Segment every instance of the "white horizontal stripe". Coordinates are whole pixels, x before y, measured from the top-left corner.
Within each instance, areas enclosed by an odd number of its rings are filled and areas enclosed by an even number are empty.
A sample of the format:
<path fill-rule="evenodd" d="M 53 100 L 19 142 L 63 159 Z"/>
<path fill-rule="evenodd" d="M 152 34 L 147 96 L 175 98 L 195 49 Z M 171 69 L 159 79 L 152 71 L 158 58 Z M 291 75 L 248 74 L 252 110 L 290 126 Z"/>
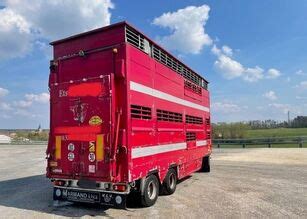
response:
<path fill-rule="evenodd" d="M 183 105 L 189 107 L 193 108 L 207 112 L 209 112 L 209 108 L 207 107 L 202 106 L 198 104 L 182 99 L 169 94 L 163 92 L 146 86 L 132 81 L 130 81 L 130 89 L 135 91 L 149 95 L 157 98 L 172 102 Z"/>
<path fill-rule="evenodd" d="M 146 147 L 132 148 L 132 158 L 136 158 L 148 156 L 162 153 L 169 152 L 182 149 L 186 149 L 187 147 L 186 141 L 182 143 L 166 144 L 162 145 L 158 145 Z"/>
<path fill-rule="evenodd" d="M 207 140 L 199 140 L 201 141 L 196 141 L 196 146 L 202 146 L 207 145 Z"/>

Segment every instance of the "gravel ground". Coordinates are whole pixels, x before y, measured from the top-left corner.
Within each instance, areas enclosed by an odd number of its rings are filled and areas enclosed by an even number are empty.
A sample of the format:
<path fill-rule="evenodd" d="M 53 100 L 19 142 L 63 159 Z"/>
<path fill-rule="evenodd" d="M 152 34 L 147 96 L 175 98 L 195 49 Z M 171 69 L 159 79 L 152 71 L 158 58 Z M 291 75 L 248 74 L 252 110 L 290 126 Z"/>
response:
<path fill-rule="evenodd" d="M 129 208 L 125 210 L 109 209 L 98 206 L 85 205 L 81 204 L 58 207 L 53 207 L 51 182 L 44 177 L 45 167 L 45 147 L 41 145 L 29 146 L 0 145 L 0 218 L 25 218 L 92 217 L 96 216 L 122 218 L 130 217 L 145 218 L 246 218 L 254 217 L 259 218 L 267 217 L 274 218 L 286 217 L 297 218 L 307 218 L 307 148 L 299 149 L 271 149 L 267 148 L 259 149 L 223 149 L 215 150 L 212 157 L 212 163 L 211 173 L 196 173 L 179 183 L 175 194 L 171 196 L 160 196 L 155 206 L 148 208 Z"/>

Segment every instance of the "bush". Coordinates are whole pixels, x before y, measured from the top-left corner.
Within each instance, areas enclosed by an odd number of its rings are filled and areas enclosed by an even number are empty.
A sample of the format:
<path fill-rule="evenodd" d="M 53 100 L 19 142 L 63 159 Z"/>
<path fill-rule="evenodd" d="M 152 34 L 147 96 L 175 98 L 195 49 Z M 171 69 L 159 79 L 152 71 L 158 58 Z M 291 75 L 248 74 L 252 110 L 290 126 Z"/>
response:
<path fill-rule="evenodd" d="M 213 139 L 231 139 L 244 138 L 246 137 L 246 133 L 250 128 L 250 126 L 246 124 L 242 123 L 228 123 L 230 124 L 224 123 L 219 123 L 217 124 L 212 124 L 213 130 Z"/>

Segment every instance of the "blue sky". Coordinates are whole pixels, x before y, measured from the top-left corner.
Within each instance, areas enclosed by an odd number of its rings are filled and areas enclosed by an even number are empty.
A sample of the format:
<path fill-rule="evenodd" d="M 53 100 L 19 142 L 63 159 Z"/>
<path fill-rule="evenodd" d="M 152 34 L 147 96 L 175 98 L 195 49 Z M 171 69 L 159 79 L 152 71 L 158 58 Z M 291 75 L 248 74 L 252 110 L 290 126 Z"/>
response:
<path fill-rule="evenodd" d="M 49 111 L 47 82 L 51 49 L 48 43 L 53 40 L 120 21 L 127 20 L 147 35 L 157 41 L 210 81 L 212 116 L 213 122 L 228 121 L 241 121 L 263 119 L 285 120 L 288 109 L 292 117 L 307 114 L 307 8 L 307 2 L 302 0 L 294 1 L 238 1 L 172 1 L 124 1 L 68 0 L 64 1 L 38 0 L 0 0 L 0 128 L 35 128 L 40 124 L 46 129 L 49 124 Z"/>

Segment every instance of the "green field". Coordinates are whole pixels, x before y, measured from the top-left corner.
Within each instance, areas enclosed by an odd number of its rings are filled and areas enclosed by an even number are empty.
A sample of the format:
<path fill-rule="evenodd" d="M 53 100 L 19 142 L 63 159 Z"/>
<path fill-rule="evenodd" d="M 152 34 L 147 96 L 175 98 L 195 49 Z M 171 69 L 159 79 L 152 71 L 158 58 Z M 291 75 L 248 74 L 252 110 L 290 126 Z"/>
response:
<path fill-rule="evenodd" d="M 260 138 L 279 137 L 288 137 L 303 136 L 307 136 L 307 128 L 278 128 L 274 129 L 268 129 L 252 130 L 248 130 L 246 134 L 246 138 Z"/>

